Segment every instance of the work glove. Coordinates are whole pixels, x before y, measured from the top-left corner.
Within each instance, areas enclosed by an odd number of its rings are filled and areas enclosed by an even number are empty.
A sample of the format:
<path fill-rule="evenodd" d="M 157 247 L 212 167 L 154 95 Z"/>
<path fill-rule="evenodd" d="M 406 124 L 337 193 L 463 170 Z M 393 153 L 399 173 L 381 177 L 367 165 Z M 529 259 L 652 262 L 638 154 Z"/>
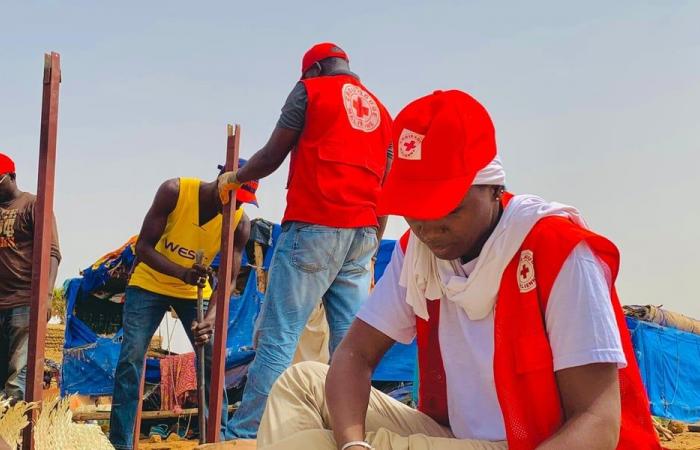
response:
<path fill-rule="evenodd" d="M 230 200 L 231 196 L 231 192 L 239 189 L 243 185 L 237 179 L 236 172 L 231 171 L 221 174 L 218 178 L 218 190 L 222 205 L 226 205 Z"/>

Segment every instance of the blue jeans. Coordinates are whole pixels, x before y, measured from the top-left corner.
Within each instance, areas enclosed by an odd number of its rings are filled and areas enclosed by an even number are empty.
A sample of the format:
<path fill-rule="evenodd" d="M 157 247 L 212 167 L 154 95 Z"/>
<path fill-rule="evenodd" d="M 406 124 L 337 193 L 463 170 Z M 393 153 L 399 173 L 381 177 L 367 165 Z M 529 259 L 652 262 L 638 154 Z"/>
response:
<path fill-rule="evenodd" d="M 145 356 L 152 337 L 171 305 L 179 317 L 191 342 L 194 347 L 194 339 L 191 329 L 192 322 L 196 320 L 197 306 L 196 300 L 179 299 L 158 294 L 136 287 L 131 286 L 126 288 L 126 298 L 123 310 L 123 339 L 116 371 L 110 425 L 110 440 L 116 449 L 132 449 L 134 436 L 134 423 L 139 401 L 138 397 Z M 205 387 L 208 401 L 213 339 L 205 348 Z M 224 439 L 228 412 L 227 398 L 224 391 L 221 430 Z"/>
<path fill-rule="evenodd" d="M 331 354 L 346 334 L 359 308 L 368 295 L 370 284 L 370 262 L 378 244 L 375 227 L 341 229 L 296 222 L 287 222 L 283 226 L 270 267 L 270 277 L 258 324 L 256 354 L 255 358 L 250 366 L 241 404 L 228 424 L 228 435 L 239 438 L 255 438 L 270 389 L 281 373 L 291 364 L 301 333 L 319 299 L 323 299 L 330 330 L 330 348 Z"/>
<path fill-rule="evenodd" d="M 12 308 L 0 310 L 0 394 L 16 400 L 23 400 L 26 387 L 27 355 L 28 350 L 29 318 L 30 306 L 19 306 Z"/>

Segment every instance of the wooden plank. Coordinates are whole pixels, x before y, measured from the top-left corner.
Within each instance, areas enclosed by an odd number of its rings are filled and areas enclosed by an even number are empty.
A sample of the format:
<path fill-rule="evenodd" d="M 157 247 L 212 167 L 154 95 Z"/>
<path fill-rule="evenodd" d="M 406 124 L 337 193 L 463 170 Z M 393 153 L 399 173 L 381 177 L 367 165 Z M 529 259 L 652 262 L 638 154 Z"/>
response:
<path fill-rule="evenodd" d="M 134 422 L 134 429 L 132 445 L 133 450 L 138 450 L 140 434 L 142 415 L 143 414 L 142 409 L 143 398 L 145 387 L 145 376 L 147 363 L 147 359 L 145 356 L 141 375 L 139 385 L 137 408 L 135 417 Z"/>
<path fill-rule="evenodd" d="M 169 418 L 176 418 L 190 415 L 194 416 L 198 415 L 198 408 L 190 408 L 186 409 L 182 409 L 178 414 L 172 411 L 145 411 L 141 412 L 141 420 L 147 420 Z M 78 422 L 93 420 L 100 420 L 109 421 L 111 412 L 109 411 L 92 411 L 88 412 L 77 412 L 73 413 L 73 421 Z M 229 412 L 233 412 L 236 408 L 233 406 L 229 406 Z"/>
<path fill-rule="evenodd" d="M 258 242 L 254 242 L 254 251 L 255 267 L 257 278 L 257 283 L 258 291 L 264 294 L 266 289 L 266 275 L 263 267 L 264 263 L 263 249 L 261 244 Z"/>
<path fill-rule="evenodd" d="M 234 190 L 230 195 L 230 200 L 223 208 L 223 215 L 220 260 L 216 293 L 218 297 L 215 321 L 214 346 L 213 350 L 208 417 L 207 437 L 206 442 L 213 443 L 219 442 L 220 438 L 221 411 L 223 400 L 225 361 L 231 279 L 233 264 L 233 247 L 235 231 L 232 226 L 236 203 L 236 193 Z M 227 125 L 226 171 L 238 170 L 238 163 L 240 139 L 240 125 Z"/>
<path fill-rule="evenodd" d="M 50 291 L 49 281 L 50 263 L 50 249 L 52 238 L 52 226 L 54 191 L 59 92 L 61 77 L 59 53 L 52 52 L 44 55 L 44 70 L 39 155 L 37 197 L 34 209 L 34 234 L 32 268 L 32 281 L 27 363 L 27 372 L 25 398 L 29 402 L 42 400 L 45 341 L 47 324 L 47 302 Z M 38 411 L 34 408 L 30 413 L 30 424 L 25 431 L 23 445 L 25 449 L 34 449 L 34 422 L 38 416 Z"/>
<path fill-rule="evenodd" d="M 197 394 L 198 392 L 198 406 L 201 407 L 206 404 L 206 400 L 205 381 L 206 377 L 205 356 L 205 350 L 204 346 L 196 346 Z M 203 286 L 197 285 L 197 322 L 201 324 L 204 320 Z M 200 444 L 205 443 L 206 425 L 206 417 L 202 413 L 198 418 L 200 436 L 199 441 Z M 195 264 L 202 265 L 204 252 L 200 249 L 197 249 L 195 259 Z"/>

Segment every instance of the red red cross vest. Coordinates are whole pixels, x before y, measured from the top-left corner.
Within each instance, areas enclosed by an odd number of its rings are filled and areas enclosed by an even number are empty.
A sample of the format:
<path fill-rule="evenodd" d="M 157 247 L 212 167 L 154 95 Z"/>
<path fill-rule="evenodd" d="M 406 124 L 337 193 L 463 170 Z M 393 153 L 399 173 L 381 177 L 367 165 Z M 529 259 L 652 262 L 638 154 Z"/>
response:
<path fill-rule="evenodd" d="M 345 75 L 319 77 L 303 80 L 308 97 L 304 128 L 296 146 L 292 151 L 288 183 L 287 206 L 283 221 L 298 221 L 342 228 L 377 226 L 376 205 L 387 160 L 387 150 L 391 141 L 391 118 L 384 106 L 354 77 Z"/>
<path fill-rule="evenodd" d="M 596 255 L 609 266 L 614 283 L 619 267 L 619 254 L 615 245 L 605 238 L 584 229 L 561 217 L 548 217 L 539 221 L 531 231 L 503 274 L 495 311 L 494 370 L 495 386 L 505 425 L 509 450 L 531 450 L 550 437 L 560 428 L 564 421 L 559 393 L 553 368 L 553 358 L 545 327 L 544 316 L 551 288 L 565 260 L 578 244 L 585 241 Z M 611 296 L 624 351 L 628 365 L 619 371 L 622 411 L 620 437 L 617 449 L 624 450 L 661 449 L 651 421 L 647 397 L 640 376 L 629 334 L 616 291 L 613 286 Z M 419 409 L 443 425 L 449 426 L 445 374 L 439 344 L 438 331 L 440 306 L 438 301 L 428 301 L 429 321 L 416 317 L 420 384 L 419 389 Z M 401 239 L 400 244 L 405 253 L 408 241 L 408 232 Z"/>

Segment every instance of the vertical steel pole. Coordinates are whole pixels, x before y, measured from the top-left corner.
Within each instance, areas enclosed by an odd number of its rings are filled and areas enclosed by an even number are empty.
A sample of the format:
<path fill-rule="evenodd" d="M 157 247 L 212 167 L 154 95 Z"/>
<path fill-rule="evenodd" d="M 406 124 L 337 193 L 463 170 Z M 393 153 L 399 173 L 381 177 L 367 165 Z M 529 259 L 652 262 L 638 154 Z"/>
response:
<path fill-rule="evenodd" d="M 223 216 L 220 261 L 216 294 L 218 296 L 215 323 L 214 343 L 212 365 L 208 415 L 207 442 L 214 443 L 220 440 L 220 427 L 223 397 L 226 348 L 231 278 L 233 263 L 233 257 L 234 229 L 232 228 L 233 216 L 236 206 L 236 192 L 233 191 L 229 202 L 223 207 Z M 238 162 L 240 138 L 240 125 L 227 125 L 227 146 L 225 171 L 238 170 Z"/>
<path fill-rule="evenodd" d="M 37 197 L 35 207 L 35 215 L 32 269 L 32 284 L 27 365 L 27 373 L 25 399 L 29 401 L 42 401 L 45 341 L 47 322 L 47 304 L 50 293 L 49 279 L 50 265 L 50 248 L 52 240 L 52 229 L 56 150 L 58 115 L 59 85 L 61 80 L 60 57 L 58 53 L 52 52 L 44 55 L 44 68 L 38 175 Z M 34 449 L 33 423 L 39 413 L 34 409 L 31 413 L 31 422 L 25 433 L 24 449 Z"/>

